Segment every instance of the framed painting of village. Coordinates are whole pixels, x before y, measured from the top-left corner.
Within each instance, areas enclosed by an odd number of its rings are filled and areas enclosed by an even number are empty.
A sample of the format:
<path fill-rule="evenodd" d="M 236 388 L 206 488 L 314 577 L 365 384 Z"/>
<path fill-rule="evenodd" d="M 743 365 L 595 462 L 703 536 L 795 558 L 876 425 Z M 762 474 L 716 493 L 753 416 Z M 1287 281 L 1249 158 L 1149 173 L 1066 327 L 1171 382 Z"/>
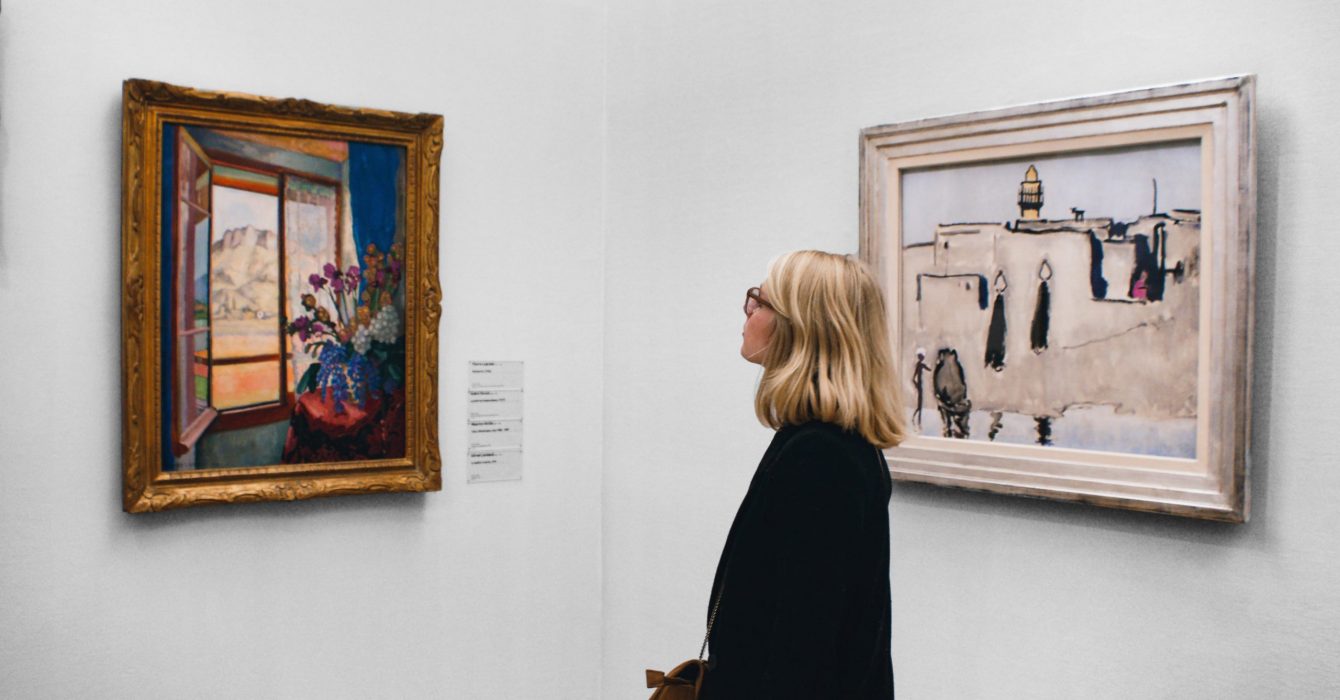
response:
<path fill-rule="evenodd" d="M 211 503 L 303 499 L 324 495 L 441 489 L 437 426 L 437 356 L 441 293 L 438 271 L 438 190 L 443 118 L 437 115 L 399 113 L 193 89 L 145 80 L 126 80 L 123 86 L 122 353 L 123 409 L 123 508 L 131 513 Z"/>
<path fill-rule="evenodd" d="M 1253 76 L 1243 76 L 868 128 L 861 136 L 861 248 L 884 288 L 910 438 L 886 454 L 894 479 L 1234 522 L 1247 520 L 1255 200 Z"/>

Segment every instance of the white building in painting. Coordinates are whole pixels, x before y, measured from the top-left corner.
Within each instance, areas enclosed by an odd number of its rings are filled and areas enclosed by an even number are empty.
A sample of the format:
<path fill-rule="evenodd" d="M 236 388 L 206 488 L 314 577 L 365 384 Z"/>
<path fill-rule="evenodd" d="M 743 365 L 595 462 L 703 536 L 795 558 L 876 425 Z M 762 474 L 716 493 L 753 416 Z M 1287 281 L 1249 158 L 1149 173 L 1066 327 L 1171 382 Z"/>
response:
<path fill-rule="evenodd" d="M 1036 169 L 1030 166 L 1019 190 L 1020 219 L 1009 223 L 956 223 L 937 226 L 932 241 L 905 246 L 902 296 L 904 307 L 903 365 L 922 386 L 922 411 L 949 410 L 944 422 L 951 425 L 955 412 L 1005 412 L 1053 419 L 1076 407 L 1108 407 L 1115 412 L 1153 419 L 1192 418 L 1196 415 L 1199 306 L 1200 214 L 1189 210 L 1155 213 L 1125 222 L 1087 216 L 1079 209 L 1066 219 L 1042 219 L 1045 193 Z M 919 392 L 907 393 L 915 411 Z M 918 361 L 917 349 L 924 349 L 925 359 Z"/>

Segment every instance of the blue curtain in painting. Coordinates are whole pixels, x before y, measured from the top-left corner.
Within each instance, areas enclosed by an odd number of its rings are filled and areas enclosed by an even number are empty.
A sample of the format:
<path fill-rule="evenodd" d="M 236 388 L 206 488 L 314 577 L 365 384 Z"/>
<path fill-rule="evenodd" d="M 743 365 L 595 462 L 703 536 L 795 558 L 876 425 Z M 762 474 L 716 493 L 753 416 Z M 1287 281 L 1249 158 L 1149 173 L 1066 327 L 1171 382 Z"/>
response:
<path fill-rule="evenodd" d="M 349 181 L 353 234 L 359 266 L 369 245 L 374 245 L 384 254 L 395 241 L 403 154 L 402 147 L 350 141 L 349 146 Z"/>
<path fill-rule="evenodd" d="M 160 249 L 160 330 L 160 386 L 170 388 L 160 391 L 162 416 L 160 423 L 161 437 L 162 471 L 175 471 L 175 457 L 172 447 L 172 422 L 174 417 L 172 402 L 172 352 L 175 339 L 171 337 L 172 322 L 171 318 L 173 294 L 172 280 L 174 267 L 172 237 L 170 232 L 175 224 L 174 215 L 177 142 L 177 125 L 164 123 L 162 127 L 160 183 L 161 227 L 159 231 Z"/>

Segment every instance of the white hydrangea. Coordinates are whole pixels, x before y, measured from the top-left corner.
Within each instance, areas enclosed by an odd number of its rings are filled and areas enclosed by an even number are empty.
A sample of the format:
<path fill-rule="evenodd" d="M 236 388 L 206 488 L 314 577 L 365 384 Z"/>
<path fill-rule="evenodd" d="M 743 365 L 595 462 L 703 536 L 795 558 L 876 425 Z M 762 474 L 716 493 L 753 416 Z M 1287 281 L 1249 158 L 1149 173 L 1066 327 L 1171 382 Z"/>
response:
<path fill-rule="evenodd" d="M 355 333 L 352 339 L 353 346 L 356 352 L 360 354 L 366 354 L 370 348 L 373 337 L 371 333 L 367 327 L 359 327 Z"/>
<path fill-rule="evenodd" d="M 394 343 L 400 333 L 400 322 L 397 312 L 393 306 L 388 305 L 380 309 L 370 324 L 371 337 L 380 342 L 388 344 Z"/>

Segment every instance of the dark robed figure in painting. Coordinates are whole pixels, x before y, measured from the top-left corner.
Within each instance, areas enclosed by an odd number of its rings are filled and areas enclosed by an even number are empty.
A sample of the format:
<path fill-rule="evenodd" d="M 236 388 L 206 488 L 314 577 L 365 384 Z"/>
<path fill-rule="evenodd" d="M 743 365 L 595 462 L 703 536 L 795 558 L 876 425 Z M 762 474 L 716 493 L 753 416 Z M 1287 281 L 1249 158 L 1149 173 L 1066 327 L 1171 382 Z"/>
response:
<path fill-rule="evenodd" d="M 1002 371 L 1005 366 L 1006 344 L 1006 322 L 1004 292 L 1008 285 L 1003 272 L 998 272 L 995 279 L 996 297 L 994 301 L 987 339 L 985 357 L 985 364 L 997 371 Z"/>
<path fill-rule="evenodd" d="M 1049 263 L 1044 260 L 1039 269 L 1039 276 L 1040 282 L 1030 335 L 1031 347 L 1035 353 L 1042 353 L 1048 346 L 1048 338 L 1050 326 L 1050 290 L 1049 281 L 1052 276 L 1052 271 Z"/>
<path fill-rule="evenodd" d="M 969 419 L 972 403 L 968 396 L 963 370 L 956 351 L 951 348 L 943 348 L 938 351 L 936 365 L 933 375 L 934 388 L 942 423 L 942 433 L 944 437 L 965 438 L 969 436 Z"/>

